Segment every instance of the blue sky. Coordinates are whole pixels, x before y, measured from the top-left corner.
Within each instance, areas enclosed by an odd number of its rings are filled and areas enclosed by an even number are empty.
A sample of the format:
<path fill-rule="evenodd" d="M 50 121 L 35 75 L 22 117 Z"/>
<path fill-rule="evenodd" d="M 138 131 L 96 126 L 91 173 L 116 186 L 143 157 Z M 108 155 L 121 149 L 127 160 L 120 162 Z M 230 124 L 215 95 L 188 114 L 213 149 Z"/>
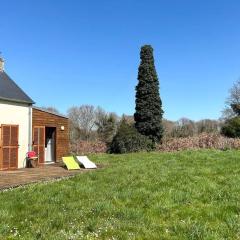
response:
<path fill-rule="evenodd" d="M 119 1 L 103 0 L 99 1 L 59 0 L 41 0 L 36 1 L 24 0 L 1 1 L 0 42 L 0 48 L 6 61 L 6 71 L 36 102 L 38 106 L 54 106 L 64 113 L 71 106 L 84 104 L 101 105 L 105 110 L 119 113 L 133 114 L 135 105 L 135 86 L 137 82 L 137 73 L 139 62 L 139 52 L 141 45 L 150 44 L 154 47 L 155 62 L 160 82 L 160 92 L 165 113 L 164 117 L 173 120 L 186 117 L 196 120 L 204 118 L 219 118 L 230 87 L 240 76 L 240 1 L 230 0 L 155 0 L 123 0 Z"/>

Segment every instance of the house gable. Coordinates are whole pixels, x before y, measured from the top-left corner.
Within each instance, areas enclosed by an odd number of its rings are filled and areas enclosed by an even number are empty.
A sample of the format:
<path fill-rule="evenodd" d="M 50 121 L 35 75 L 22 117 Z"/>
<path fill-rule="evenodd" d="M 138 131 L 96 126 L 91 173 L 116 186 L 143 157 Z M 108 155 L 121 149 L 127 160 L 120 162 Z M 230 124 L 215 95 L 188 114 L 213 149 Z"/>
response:
<path fill-rule="evenodd" d="M 34 101 L 17 85 L 4 71 L 0 71 L 0 99 L 3 100 L 14 102 L 24 103 L 29 104 L 34 104 Z"/>

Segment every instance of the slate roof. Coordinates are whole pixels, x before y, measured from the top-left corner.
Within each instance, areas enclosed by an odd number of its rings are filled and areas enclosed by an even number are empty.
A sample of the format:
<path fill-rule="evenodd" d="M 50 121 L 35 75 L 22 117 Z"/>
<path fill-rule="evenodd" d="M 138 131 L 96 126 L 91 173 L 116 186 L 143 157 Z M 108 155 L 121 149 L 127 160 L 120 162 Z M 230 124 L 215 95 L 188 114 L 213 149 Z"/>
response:
<path fill-rule="evenodd" d="M 4 71 L 0 71 L 0 99 L 9 101 L 21 103 L 34 104 L 35 102 L 18 86 Z"/>

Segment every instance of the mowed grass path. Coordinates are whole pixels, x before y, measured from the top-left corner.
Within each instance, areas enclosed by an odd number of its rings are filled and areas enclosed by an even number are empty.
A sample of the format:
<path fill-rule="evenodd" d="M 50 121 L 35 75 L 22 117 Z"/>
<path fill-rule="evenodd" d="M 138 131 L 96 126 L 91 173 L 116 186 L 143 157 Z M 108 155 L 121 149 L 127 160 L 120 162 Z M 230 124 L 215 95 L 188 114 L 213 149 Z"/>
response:
<path fill-rule="evenodd" d="M 101 239 L 221 239 L 240 239 L 240 152 L 236 151 L 188 151 L 177 153 L 142 153 L 119 155 L 92 155 L 91 159 L 98 163 L 105 164 L 107 168 L 85 173 L 71 179 L 50 183 L 37 184 L 0 193 L 0 239 Z"/>

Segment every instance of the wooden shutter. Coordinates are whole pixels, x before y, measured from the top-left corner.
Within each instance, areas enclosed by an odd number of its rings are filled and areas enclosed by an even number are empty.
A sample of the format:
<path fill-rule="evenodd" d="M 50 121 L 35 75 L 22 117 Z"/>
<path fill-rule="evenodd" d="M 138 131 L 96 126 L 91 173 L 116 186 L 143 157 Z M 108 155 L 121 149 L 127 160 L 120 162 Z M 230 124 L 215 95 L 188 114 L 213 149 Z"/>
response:
<path fill-rule="evenodd" d="M 45 161 L 45 127 L 34 127 L 33 132 L 33 151 L 35 151 L 38 157 L 38 162 L 39 164 L 43 164 Z"/>
<path fill-rule="evenodd" d="M 2 125 L 1 130 L 1 140 L 2 144 L 1 159 L 1 169 L 4 170 L 10 169 L 14 169 L 18 168 L 18 139 L 19 127 L 16 125 Z"/>

